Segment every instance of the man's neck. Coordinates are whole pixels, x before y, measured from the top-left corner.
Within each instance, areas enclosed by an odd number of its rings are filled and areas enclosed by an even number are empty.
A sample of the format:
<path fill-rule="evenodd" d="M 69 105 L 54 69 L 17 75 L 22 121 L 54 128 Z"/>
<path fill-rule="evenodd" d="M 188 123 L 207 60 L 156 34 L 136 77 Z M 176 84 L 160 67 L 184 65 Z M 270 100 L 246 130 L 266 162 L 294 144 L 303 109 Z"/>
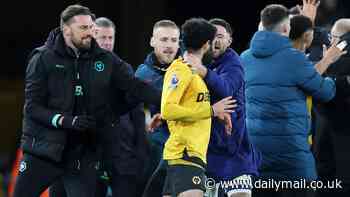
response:
<path fill-rule="evenodd" d="M 199 50 L 197 51 L 185 51 L 183 55 L 184 59 L 187 55 L 192 55 L 196 57 L 201 60 L 202 60 L 203 56 L 203 53 Z"/>
<path fill-rule="evenodd" d="M 285 32 L 284 32 L 279 29 L 272 29 L 274 30 L 270 30 L 270 31 L 278 34 L 282 36 L 289 37 L 289 35 Z"/>
<path fill-rule="evenodd" d="M 299 50 L 303 52 L 305 52 L 305 47 L 303 42 L 299 40 L 296 40 L 292 42 L 294 48 Z"/>
<path fill-rule="evenodd" d="M 194 65 L 203 65 L 202 58 L 203 58 L 203 54 L 200 49 L 199 51 L 185 51 L 183 55 L 183 60 L 189 64 L 193 66 Z"/>

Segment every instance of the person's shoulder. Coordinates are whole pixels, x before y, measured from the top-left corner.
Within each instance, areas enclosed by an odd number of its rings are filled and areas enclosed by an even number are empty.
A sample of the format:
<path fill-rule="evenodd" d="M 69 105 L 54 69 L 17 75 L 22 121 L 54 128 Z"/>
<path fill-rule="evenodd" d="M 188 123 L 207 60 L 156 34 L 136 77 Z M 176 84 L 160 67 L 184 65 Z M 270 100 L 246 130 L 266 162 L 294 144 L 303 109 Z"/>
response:
<path fill-rule="evenodd" d="M 191 66 L 181 58 L 177 58 L 179 59 L 175 59 L 170 65 L 167 70 L 167 72 L 179 71 L 184 72 L 190 72 L 191 70 Z"/>
<path fill-rule="evenodd" d="M 110 58 L 121 59 L 115 52 L 106 50 L 101 48 L 101 53 L 109 57 Z"/>
<path fill-rule="evenodd" d="M 149 65 L 143 63 L 139 65 L 136 70 L 137 73 L 148 72 L 152 71 L 152 70 Z"/>
<path fill-rule="evenodd" d="M 109 51 L 104 49 L 101 49 L 101 53 L 103 54 L 103 58 L 106 60 L 111 61 L 115 64 L 119 65 L 125 63 L 125 61 L 121 58 L 114 52 Z"/>
<path fill-rule="evenodd" d="M 297 62 L 304 62 L 308 61 L 307 57 L 305 53 L 297 49 L 293 48 L 288 48 L 284 50 L 285 59 L 283 60 L 287 60 L 286 62 L 294 63 Z"/>
<path fill-rule="evenodd" d="M 47 47 L 44 45 L 33 49 L 29 54 L 28 57 L 27 55 L 28 60 L 34 57 L 35 56 L 41 55 L 41 54 L 47 50 Z"/>
<path fill-rule="evenodd" d="M 290 68 L 292 70 L 300 70 L 300 68 L 305 67 L 313 66 L 313 64 L 307 57 L 305 53 L 297 49 L 293 48 L 287 48 L 289 49 L 285 49 L 280 59 L 280 61 L 284 64 L 286 68 Z"/>
<path fill-rule="evenodd" d="M 239 57 L 238 53 L 232 48 L 228 48 L 227 51 L 227 52 L 230 56 L 235 58 Z"/>
<path fill-rule="evenodd" d="M 249 49 L 244 50 L 240 55 L 239 55 L 241 59 L 242 59 L 246 58 L 251 55 L 251 50 Z"/>
<path fill-rule="evenodd" d="M 165 74 L 165 78 L 168 78 L 174 76 L 172 75 L 181 76 L 190 76 L 192 73 L 190 66 L 190 65 L 185 62 L 182 58 L 177 58 L 179 59 L 174 60 L 167 69 L 166 73 Z"/>
<path fill-rule="evenodd" d="M 35 48 L 28 54 L 26 61 L 26 63 L 36 62 L 40 62 L 46 64 L 51 64 L 51 62 L 56 60 L 57 58 L 57 54 L 50 48 L 45 45 L 42 45 L 42 46 Z"/>
<path fill-rule="evenodd" d="M 150 73 L 151 71 L 151 69 L 147 66 L 149 65 L 144 64 L 140 64 L 137 68 L 135 72 L 135 76 L 140 77 L 144 77 Z"/>
<path fill-rule="evenodd" d="M 27 56 L 25 67 L 26 71 L 27 72 L 31 72 L 29 71 L 37 68 L 38 68 L 46 70 L 53 66 L 54 64 L 55 66 L 54 61 L 56 60 L 56 56 L 53 55 L 56 55 L 44 45 L 43 46 L 33 49 Z"/>
<path fill-rule="evenodd" d="M 140 72 L 144 70 L 146 67 L 146 65 L 142 63 L 143 64 L 139 64 L 137 67 L 136 72 Z"/>
<path fill-rule="evenodd" d="M 236 51 L 230 48 L 226 53 L 228 54 L 225 57 L 227 58 L 224 58 L 224 62 L 228 63 L 230 65 L 236 65 L 237 67 L 237 64 L 240 64 L 240 57 Z"/>

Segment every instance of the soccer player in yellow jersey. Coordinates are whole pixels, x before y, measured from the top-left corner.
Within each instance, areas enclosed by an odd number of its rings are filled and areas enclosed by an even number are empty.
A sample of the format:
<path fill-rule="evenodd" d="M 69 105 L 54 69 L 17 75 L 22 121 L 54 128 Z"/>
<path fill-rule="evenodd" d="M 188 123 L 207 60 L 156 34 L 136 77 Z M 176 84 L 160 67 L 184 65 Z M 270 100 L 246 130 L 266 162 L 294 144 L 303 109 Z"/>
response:
<path fill-rule="evenodd" d="M 168 163 L 167 177 L 164 186 L 163 195 L 168 197 L 172 196 L 185 197 L 203 197 L 205 189 L 204 185 L 205 181 L 205 175 L 206 157 L 210 134 L 211 126 L 211 119 L 212 115 L 221 117 L 226 123 L 231 124 L 230 116 L 227 114 L 233 111 L 234 104 L 232 99 L 228 97 L 218 102 L 211 106 L 210 101 L 210 95 L 206 85 L 201 77 L 191 66 L 186 60 L 189 56 L 197 56 L 199 60 L 203 60 L 210 56 L 211 48 L 211 43 L 215 36 L 216 32 L 216 28 L 203 18 L 193 18 L 186 21 L 182 27 L 182 33 L 184 46 L 186 50 L 183 57 L 174 60 L 167 70 L 164 78 L 161 107 L 161 117 L 166 120 L 169 128 L 170 136 L 165 145 L 163 156 Z M 229 120 L 225 119 L 226 116 Z"/>

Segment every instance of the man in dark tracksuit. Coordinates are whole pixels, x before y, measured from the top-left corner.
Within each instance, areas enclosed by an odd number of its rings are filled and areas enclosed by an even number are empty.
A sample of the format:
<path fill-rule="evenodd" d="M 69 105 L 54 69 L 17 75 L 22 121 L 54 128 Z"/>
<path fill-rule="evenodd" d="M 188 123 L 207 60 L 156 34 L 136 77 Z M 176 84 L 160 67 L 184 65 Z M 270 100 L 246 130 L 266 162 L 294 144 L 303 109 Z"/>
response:
<path fill-rule="evenodd" d="M 135 73 L 136 77 L 146 82 L 160 91 L 162 91 L 164 77 L 166 70 L 179 53 L 179 42 L 180 32 L 178 26 L 173 21 L 167 20 L 160 20 L 155 23 L 153 27 L 153 31 L 150 44 L 153 50 L 150 54 L 148 54 L 143 64 L 139 66 Z M 152 196 L 161 196 L 166 175 L 166 167 L 165 163 L 162 159 L 162 154 L 165 143 L 169 136 L 169 132 L 167 124 L 163 124 L 147 135 L 151 148 L 151 153 L 149 157 L 149 161 L 146 165 L 145 169 L 142 174 L 139 187 L 141 188 L 145 187 L 143 196 L 151 197 Z M 158 114 L 160 110 L 158 105 L 151 105 L 148 106 L 151 116 Z"/>
<path fill-rule="evenodd" d="M 155 104 L 160 103 L 160 93 L 142 82 L 135 79 L 129 72 L 125 62 L 112 53 L 100 48 L 92 37 L 93 23 L 94 16 L 88 8 L 78 5 L 74 5 L 66 8 L 61 15 L 61 29 L 52 32 L 54 38 L 35 51 L 29 62 L 26 73 L 25 86 L 24 123 L 23 125 L 22 146 L 24 157 L 21 163 L 14 193 L 14 197 L 36 197 L 50 185 L 58 179 L 62 179 L 68 196 L 94 197 L 95 193 L 97 150 L 96 141 L 101 137 L 100 132 L 113 131 L 119 115 L 111 110 L 110 101 L 112 92 L 126 91 L 129 96 L 136 102 L 143 102 Z"/>
<path fill-rule="evenodd" d="M 111 186 L 113 196 L 136 197 L 137 188 L 136 184 L 138 177 L 137 177 L 141 172 L 142 167 L 146 162 L 149 152 L 148 144 L 146 140 L 145 123 L 143 105 L 140 105 L 132 109 L 127 109 L 122 113 L 120 109 L 120 105 L 124 105 L 128 106 L 128 95 L 125 95 L 125 92 L 112 94 L 111 105 L 114 112 L 120 114 L 120 120 L 113 131 L 103 133 L 104 137 L 104 141 L 100 142 L 103 146 L 103 158 L 102 163 L 103 175 L 98 179 L 96 197 L 105 197 L 107 192 L 108 186 Z M 95 38 L 100 47 L 106 50 L 113 51 L 115 40 L 115 26 L 113 22 L 107 18 L 103 17 L 96 19 L 96 25 Z M 134 75 L 132 67 L 128 64 L 130 74 Z M 109 179 L 103 181 L 102 178 Z"/>
<path fill-rule="evenodd" d="M 104 142 L 105 146 L 103 153 L 103 166 L 109 177 L 108 185 L 111 186 L 113 196 L 133 197 L 137 197 L 138 188 L 136 183 L 138 182 L 139 176 L 144 168 L 143 166 L 148 162 L 148 156 L 150 153 L 149 146 L 146 140 L 145 123 L 143 116 L 143 106 L 138 106 L 126 114 L 122 115 L 118 124 L 116 124 L 115 130 L 109 133 L 110 138 Z M 95 196 L 97 197 L 104 197 L 103 192 Z"/>
<path fill-rule="evenodd" d="M 158 127 L 152 132 L 147 134 L 147 141 L 150 146 L 150 150 L 149 159 L 145 166 L 143 171 L 141 174 L 139 182 L 139 189 L 144 191 L 144 196 L 154 196 L 161 195 L 162 190 L 162 186 L 165 180 L 166 172 L 165 164 L 162 160 L 162 153 L 164 145 L 169 135 L 169 132 L 166 124 L 163 124 Z M 166 69 L 170 64 L 161 64 L 158 60 L 153 51 L 152 53 L 148 54 L 146 59 L 144 63 L 140 65 L 136 71 L 135 76 L 145 81 L 154 87 L 161 90 Z M 150 111 L 151 116 L 153 116 L 157 113 L 159 113 L 159 108 L 153 105 L 148 107 Z M 140 197 L 143 193 L 138 191 Z M 145 122 L 145 117 L 143 119 Z"/>
<path fill-rule="evenodd" d="M 103 138 L 100 144 L 102 145 L 103 149 L 102 165 L 107 174 L 109 179 L 106 185 L 110 185 L 113 197 L 119 196 L 128 197 L 136 197 L 138 175 L 142 173 L 142 169 L 146 162 L 150 151 L 149 146 L 146 140 L 145 121 L 143 107 L 142 103 L 134 108 L 126 108 L 122 111 L 120 111 L 120 105 L 128 105 L 130 97 L 129 95 L 122 92 L 122 94 L 117 93 L 113 94 L 110 101 L 112 109 L 115 113 L 120 112 L 118 115 L 120 118 L 114 129 L 103 133 Z M 106 191 L 103 190 L 96 193 L 96 197 L 105 197 Z M 128 64 L 129 73 L 133 75 L 133 68 Z"/>
<path fill-rule="evenodd" d="M 106 131 L 101 133 L 102 137 L 99 143 L 103 147 L 102 154 L 102 159 L 96 184 L 96 197 L 106 197 L 109 185 L 111 188 L 113 196 L 135 197 L 137 189 L 135 183 L 142 167 L 145 164 L 149 149 L 145 134 L 145 125 L 144 114 L 142 104 L 132 109 L 133 105 L 128 105 L 128 99 L 124 92 L 119 92 L 113 93 L 110 101 L 113 111 L 120 117 L 120 121 L 115 125 L 114 130 Z M 96 29 L 94 36 L 99 46 L 104 49 L 112 52 L 114 47 L 115 39 L 115 25 L 110 19 L 103 17 L 95 19 Z M 50 197 L 65 197 L 66 195 L 63 185 L 57 181 L 54 185 L 50 186 Z M 133 75 L 133 68 L 128 64 L 129 72 Z M 128 106 L 122 110 L 121 111 L 121 106 Z"/>

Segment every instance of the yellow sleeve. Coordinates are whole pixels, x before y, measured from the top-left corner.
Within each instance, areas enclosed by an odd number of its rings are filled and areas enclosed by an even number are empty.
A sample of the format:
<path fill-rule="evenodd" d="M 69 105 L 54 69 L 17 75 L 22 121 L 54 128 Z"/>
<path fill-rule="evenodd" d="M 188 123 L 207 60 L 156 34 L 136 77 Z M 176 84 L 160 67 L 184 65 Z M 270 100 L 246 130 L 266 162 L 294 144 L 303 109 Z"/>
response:
<path fill-rule="evenodd" d="M 210 105 L 205 105 L 208 107 L 204 107 L 201 105 L 196 105 L 192 107 L 185 107 L 180 105 L 180 102 L 186 89 L 187 89 L 192 79 L 193 75 L 189 70 L 181 68 L 177 68 L 168 71 L 165 76 L 163 85 L 161 107 L 161 115 L 163 119 L 170 121 L 194 121 L 211 117 L 211 110 Z"/>

